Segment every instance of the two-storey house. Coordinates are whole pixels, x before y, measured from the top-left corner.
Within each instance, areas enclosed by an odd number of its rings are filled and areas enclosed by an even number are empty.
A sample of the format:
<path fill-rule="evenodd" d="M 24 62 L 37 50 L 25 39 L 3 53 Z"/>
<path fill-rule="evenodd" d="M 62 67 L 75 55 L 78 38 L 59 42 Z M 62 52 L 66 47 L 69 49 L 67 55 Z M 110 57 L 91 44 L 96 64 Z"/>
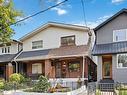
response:
<path fill-rule="evenodd" d="M 98 81 L 102 81 L 109 82 L 107 81 L 114 82 L 127 82 L 127 9 L 123 9 L 117 13 L 107 20 L 98 26 L 94 29 L 96 37 L 95 45 L 93 49 L 93 55 L 97 56 L 98 60 L 97 65 L 98 63 L 97 74 L 97 79 Z"/>
<path fill-rule="evenodd" d="M 50 78 L 72 78 L 77 80 L 77 78 L 84 78 L 88 80 L 88 78 L 96 80 L 96 65 L 90 58 L 90 51 L 91 45 L 90 45 L 92 37 L 94 37 L 90 35 L 91 30 L 87 27 L 74 25 L 58 23 L 52 22 L 50 22 L 42 26 L 30 33 L 21 38 L 20 40 L 23 44 L 23 51 L 13 60 L 16 61 L 18 64 L 18 68 L 19 72 L 23 73 L 32 78 L 36 80 L 37 76 L 42 75 L 48 76 Z"/>
<path fill-rule="evenodd" d="M 11 74 L 15 72 L 16 72 L 16 66 L 14 61 L 13 63 L 13 59 L 18 53 L 19 52 L 20 52 L 22 48 L 22 43 L 18 41 L 14 40 L 12 40 L 9 42 L 4 44 L 0 44 L 0 78 L 5 78 L 6 80 L 9 76 Z"/>

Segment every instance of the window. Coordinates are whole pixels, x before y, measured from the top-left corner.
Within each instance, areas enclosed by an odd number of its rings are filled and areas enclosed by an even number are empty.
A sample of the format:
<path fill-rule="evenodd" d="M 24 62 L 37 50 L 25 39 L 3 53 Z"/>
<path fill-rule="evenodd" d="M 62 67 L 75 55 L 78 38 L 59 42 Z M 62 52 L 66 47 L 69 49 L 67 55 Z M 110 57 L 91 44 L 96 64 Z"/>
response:
<path fill-rule="evenodd" d="M 122 29 L 118 30 L 114 30 L 113 33 L 113 42 L 124 41 L 126 41 L 127 39 L 127 29 Z"/>
<path fill-rule="evenodd" d="M 61 46 L 74 45 L 75 45 L 75 36 L 68 36 L 64 37 L 61 37 Z"/>
<path fill-rule="evenodd" d="M 40 63 L 34 63 L 36 64 L 32 64 L 32 74 L 42 74 L 42 64 Z"/>
<path fill-rule="evenodd" d="M 44 47 L 43 46 L 43 41 L 41 39 L 40 41 L 36 41 L 32 42 L 32 49 L 36 49 Z"/>
<path fill-rule="evenodd" d="M 72 72 L 76 72 L 80 71 L 80 61 L 71 61 L 73 62 L 69 62 L 69 71 Z"/>
<path fill-rule="evenodd" d="M 127 69 L 127 53 L 125 54 L 118 54 L 118 58 L 117 56 L 118 60 L 118 66 L 119 68 L 123 68 L 126 67 Z"/>
<path fill-rule="evenodd" d="M 1 52 L 4 53 L 10 53 L 10 47 L 3 47 Z"/>

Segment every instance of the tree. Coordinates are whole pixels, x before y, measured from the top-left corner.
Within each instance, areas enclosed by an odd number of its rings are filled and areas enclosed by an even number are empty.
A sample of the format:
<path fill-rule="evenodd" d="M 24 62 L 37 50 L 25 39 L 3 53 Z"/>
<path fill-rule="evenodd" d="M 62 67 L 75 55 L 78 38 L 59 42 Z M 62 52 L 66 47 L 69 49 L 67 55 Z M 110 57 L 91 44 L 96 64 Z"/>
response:
<path fill-rule="evenodd" d="M 0 43 L 5 43 L 9 42 L 11 38 L 14 33 L 14 31 L 10 26 L 11 24 L 16 22 L 16 17 L 21 16 L 21 12 L 15 9 L 14 8 L 13 1 L 11 0 L 0 0 Z"/>

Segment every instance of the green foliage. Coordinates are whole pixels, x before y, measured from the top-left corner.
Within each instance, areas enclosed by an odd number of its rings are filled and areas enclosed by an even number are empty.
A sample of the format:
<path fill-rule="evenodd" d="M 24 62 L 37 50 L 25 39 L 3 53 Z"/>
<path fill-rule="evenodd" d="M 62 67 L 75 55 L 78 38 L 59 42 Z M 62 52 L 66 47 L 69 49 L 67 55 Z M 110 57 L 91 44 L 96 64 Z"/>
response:
<path fill-rule="evenodd" d="M 41 76 L 40 75 L 39 80 L 34 86 L 33 89 L 34 92 L 45 92 L 49 89 L 50 85 L 50 83 L 49 83 L 47 78 L 43 76 Z"/>
<path fill-rule="evenodd" d="M 4 89 L 4 85 L 5 81 L 4 79 L 0 79 L 0 89 Z"/>
<path fill-rule="evenodd" d="M 12 0 L 6 1 L 8 0 L 0 0 L 0 42 L 5 43 L 9 41 L 10 41 L 10 39 L 14 33 L 13 29 L 10 27 L 10 23 L 11 24 L 16 22 L 16 17 L 21 16 L 21 12 L 20 12 L 15 9 L 14 9 L 13 5 L 14 7 Z"/>
<path fill-rule="evenodd" d="M 15 83 L 20 83 L 24 82 L 25 79 L 23 75 L 17 73 L 15 73 L 11 75 L 10 74 L 9 81 Z"/>

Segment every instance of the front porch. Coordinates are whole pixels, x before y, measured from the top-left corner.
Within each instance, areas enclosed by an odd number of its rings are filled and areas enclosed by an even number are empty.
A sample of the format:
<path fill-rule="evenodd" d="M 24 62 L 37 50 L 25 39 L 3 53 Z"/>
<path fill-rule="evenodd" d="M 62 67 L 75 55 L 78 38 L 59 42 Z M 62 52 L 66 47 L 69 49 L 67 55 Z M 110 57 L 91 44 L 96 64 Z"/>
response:
<path fill-rule="evenodd" d="M 70 79 L 74 79 L 78 80 L 78 78 L 85 78 L 85 80 L 89 80 L 88 79 L 95 81 L 96 79 L 96 66 L 90 58 L 86 57 L 69 57 L 67 58 L 58 58 L 42 60 L 21 61 L 17 63 L 18 65 L 18 73 L 21 73 L 34 80 L 35 80 L 39 77 L 38 76 L 42 75 L 46 76 L 50 79 L 63 79 L 65 78 L 69 80 Z"/>
<path fill-rule="evenodd" d="M 113 76 L 113 66 L 112 68 L 113 64 L 112 66 L 113 60 L 112 59 L 112 55 L 102 55 L 101 58 L 99 56 L 98 70 L 98 82 L 103 83 L 114 83 Z"/>
<path fill-rule="evenodd" d="M 7 80 L 11 74 L 15 73 L 16 71 L 16 65 L 13 61 L 12 63 L 8 62 L 3 62 L 5 63 L 0 63 L 0 79 L 6 79 Z"/>

